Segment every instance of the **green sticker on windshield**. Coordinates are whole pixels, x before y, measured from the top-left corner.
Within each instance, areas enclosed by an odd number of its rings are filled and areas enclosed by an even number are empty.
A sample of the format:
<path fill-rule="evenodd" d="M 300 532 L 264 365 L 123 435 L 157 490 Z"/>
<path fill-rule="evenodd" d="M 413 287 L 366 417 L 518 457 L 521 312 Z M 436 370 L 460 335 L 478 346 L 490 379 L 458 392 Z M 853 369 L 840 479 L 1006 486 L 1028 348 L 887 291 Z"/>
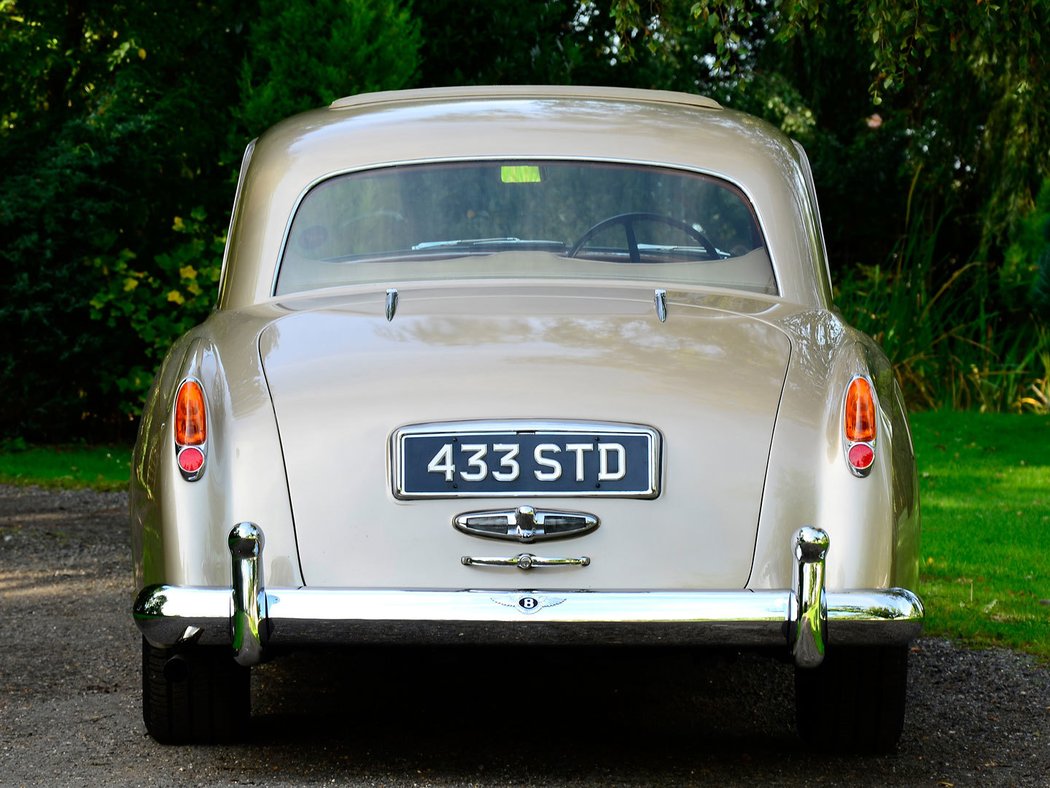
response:
<path fill-rule="evenodd" d="M 542 179 L 539 166 L 527 165 L 506 165 L 501 167 L 501 179 L 503 183 L 540 183 Z"/>

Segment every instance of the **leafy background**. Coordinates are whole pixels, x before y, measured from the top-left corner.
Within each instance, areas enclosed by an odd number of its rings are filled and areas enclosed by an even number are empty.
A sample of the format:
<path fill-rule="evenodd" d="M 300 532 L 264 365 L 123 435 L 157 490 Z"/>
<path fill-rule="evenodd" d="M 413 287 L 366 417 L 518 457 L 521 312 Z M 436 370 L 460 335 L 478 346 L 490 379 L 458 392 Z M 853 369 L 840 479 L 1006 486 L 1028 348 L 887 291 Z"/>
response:
<path fill-rule="evenodd" d="M 1042 38 L 1050 28 L 1050 4 L 882 0 L 658 1 L 466 0 L 156 0 L 0 0 L 0 365 L 0 439 L 12 441 L 130 440 L 142 395 L 169 342 L 211 310 L 237 168 L 246 143 L 279 118 L 361 91 L 458 84 L 563 83 L 621 85 L 694 91 L 766 118 L 803 142 L 813 161 L 839 302 L 849 318 L 885 344 L 913 406 L 1046 411 L 1050 405 L 1050 60 L 1043 55 Z"/>

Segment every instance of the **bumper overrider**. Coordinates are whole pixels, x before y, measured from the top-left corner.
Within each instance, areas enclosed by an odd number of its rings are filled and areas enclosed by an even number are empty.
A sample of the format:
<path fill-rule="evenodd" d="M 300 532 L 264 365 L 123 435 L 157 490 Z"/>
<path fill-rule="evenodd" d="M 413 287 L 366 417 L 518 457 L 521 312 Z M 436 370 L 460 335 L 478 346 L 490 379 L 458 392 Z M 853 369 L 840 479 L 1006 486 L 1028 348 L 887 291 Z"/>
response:
<path fill-rule="evenodd" d="M 556 643 L 700 645 L 746 647 L 788 647 L 798 667 L 817 667 L 823 660 L 826 644 L 873 645 L 906 644 L 920 633 L 925 611 L 916 593 L 900 588 L 826 592 L 824 577 L 829 538 L 823 530 L 805 527 L 796 532 L 792 546 L 796 569 L 793 588 L 780 590 L 692 591 L 597 591 L 467 590 L 451 591 L 336 588 L 265 588 L 262 575 L 263 534 L 258 525 L 241 522 L 229 534 L 233 583 L 231 588 L 154 585 L 143 588 L 134 605 L 134 620 L 147 640 L 156 647 L 172 647 L 184 643 L 231 645 L 236 662 L 248 666 L 260 662 L 267 647 L 396 642 L 401 643 Z"/>

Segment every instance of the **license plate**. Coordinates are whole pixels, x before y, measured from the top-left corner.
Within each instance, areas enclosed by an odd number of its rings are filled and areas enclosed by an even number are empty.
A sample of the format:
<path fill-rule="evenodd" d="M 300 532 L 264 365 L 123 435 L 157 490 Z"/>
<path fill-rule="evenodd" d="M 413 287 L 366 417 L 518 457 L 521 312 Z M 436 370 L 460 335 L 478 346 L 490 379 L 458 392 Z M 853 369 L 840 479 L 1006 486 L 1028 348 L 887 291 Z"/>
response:
<path fill-rule="evenodd" d="M 392 438 L 394 495 L 399 498 L 534 496 L 596 496 L 652 498 L 659 494 L 660 435 L 654 428 L 613 423 L 543 422 L 460 422 L 454 423 L 410 425 L 397 430 Z"/>

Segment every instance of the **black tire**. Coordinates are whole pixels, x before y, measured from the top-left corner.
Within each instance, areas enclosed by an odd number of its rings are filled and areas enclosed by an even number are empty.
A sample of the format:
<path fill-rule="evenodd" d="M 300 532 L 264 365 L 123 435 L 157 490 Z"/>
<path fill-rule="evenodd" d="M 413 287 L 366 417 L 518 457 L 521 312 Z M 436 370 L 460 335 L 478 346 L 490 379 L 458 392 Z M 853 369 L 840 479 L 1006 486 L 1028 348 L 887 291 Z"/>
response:
<path fill-rule="evenodd" d="M 177 649 L 157 648 L 143 640 L 142 674 L 143 678 L 143 717 L 148 733 L 158 742 L 168 744 L 228 742 L 244 738 L 247 733 L 250 715 L 250 670 L 235 663 L 230 648 L 190 647 Z"/>
<path fill-rule="evenodd" d="M 856 648 L 830 647 L 821 666 L 815 669 L 795 668 L 796 720 L 800 736 L 811 746 L 842 752 L 886 753 L 895 750 L 903 728 L 906 702 L 908 648 L 903 646 Z"/>

